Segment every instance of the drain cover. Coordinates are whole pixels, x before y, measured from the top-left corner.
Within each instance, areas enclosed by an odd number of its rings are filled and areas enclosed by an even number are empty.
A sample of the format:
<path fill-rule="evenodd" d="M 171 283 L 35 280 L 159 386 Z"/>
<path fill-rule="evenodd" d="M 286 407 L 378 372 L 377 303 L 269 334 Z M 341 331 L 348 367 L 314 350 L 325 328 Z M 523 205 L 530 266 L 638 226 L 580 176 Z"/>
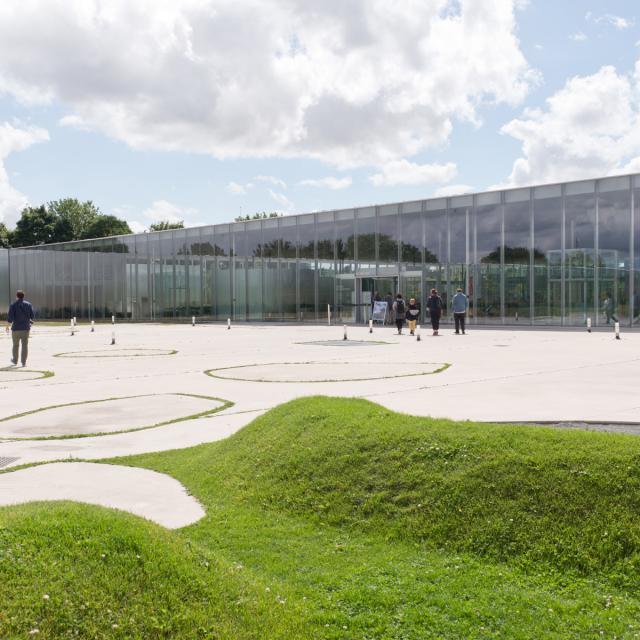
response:
<path fill-rule="evenodd" d="M 0 457 L 0 468 L 7 466 L 15 462 L 20 458 L 16 457 Z"/>

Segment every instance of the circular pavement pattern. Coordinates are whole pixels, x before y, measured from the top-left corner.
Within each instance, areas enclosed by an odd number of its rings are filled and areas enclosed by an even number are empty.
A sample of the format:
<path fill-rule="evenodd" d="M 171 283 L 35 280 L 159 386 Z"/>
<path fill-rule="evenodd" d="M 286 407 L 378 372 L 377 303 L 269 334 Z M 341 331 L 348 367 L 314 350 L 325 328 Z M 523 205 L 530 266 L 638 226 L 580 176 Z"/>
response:
<path fill-rule="evenodd" d="M 150 470 L 109 464 L 58 462 L 24 469 L 0 475 L 0 507 L 38 501 L 69 500 L 122 510 L 147 519 L 167 528 L 174 529 L 189 525 L 204 517 L 205 511 L 196 499 L 189 495 L 181 483 L 167 475 Z"/>
<path fill-rule="evenodd" d="M 53 373 L 48 371 L 32 370 L 20 368 L 9 368 L 0 370 L 0 383 L 11 383 L 22 382 L 41 379 L 53 376 Z"/>
<path fill-rule="evenodd" d="M 17 415 L 0 418 L 0 438 L 28 439 L 33 438 L 54 438 L 114 433 L 125 431 L 133 431 L 176 422 L 190 418 L 207 416 L 228 407 L 231 403 L 217 398 L 179 393 L 168 393 L 164 394 L 153 394 L 71 403 L 41 408 Z"/>
<path fill-rule="evenodd" d="M 377 380 L 436 374 L 451 366 L 447 363 L 429 363 L 425 362 L 409 363 L 402 363 L 401 367 L 390 367 L 388 363 L 383 363 L 379 362 L 288 362 L 245 365 L 207 370 L 206 374 L 216 378 L 232 380 L 256 382 L 287 383 L 310 383 Z M 380 375 L 384 371 L 389 371 L 389 375 Z M 399 370 L 403 373 L 394 373 Z"/>
<path fill-rule="evenodd" d="M 141 357 L 164 356 L 174 355 L 178 351 L 171 349 L 126 348 L 115 348 L 113 349 L 95 350 L 59 353 L 54 355 L 54 357 L 69 358 L 120 358 Z"/>

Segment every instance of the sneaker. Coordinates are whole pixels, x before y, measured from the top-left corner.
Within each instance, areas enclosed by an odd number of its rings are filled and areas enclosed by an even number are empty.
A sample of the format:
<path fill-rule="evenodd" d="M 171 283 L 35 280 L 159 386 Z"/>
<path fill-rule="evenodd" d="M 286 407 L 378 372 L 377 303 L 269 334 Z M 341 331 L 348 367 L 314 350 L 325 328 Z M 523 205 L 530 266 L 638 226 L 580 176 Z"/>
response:
<path fill-rule="evenodd" d="M 21 363 L 21 367 L 24 367 L 22 368 L 26 367 L 26 363 Z"/>
<path fill-rule="evenodd" d="M 455 334 L 458 335 L 459 335 L 459 331 L 455 331 Z"/>

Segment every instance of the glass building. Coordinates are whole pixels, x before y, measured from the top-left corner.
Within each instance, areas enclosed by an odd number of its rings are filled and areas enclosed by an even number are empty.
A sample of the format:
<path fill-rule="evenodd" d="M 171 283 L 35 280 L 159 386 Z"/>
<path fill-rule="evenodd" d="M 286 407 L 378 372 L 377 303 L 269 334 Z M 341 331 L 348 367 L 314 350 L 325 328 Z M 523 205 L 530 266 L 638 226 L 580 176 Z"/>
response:
<path fill-rule="evenodd" d="M 271 219 L 22 248 L 0 253 L 0 294 L 6 289 L 7 272 L 11 291 L 22 287 L 42 318 L 109 319 L 111 315 L 131 321 L 154 321 L 196 317 L 210 320 L 326 322 L 329 308 L 334 322 L 359 323 L 369 320 L 372 296 L 400 293 L 424 303 L 431 288 L 438 288 L 446 305 L 459 286 L 470 295 L 470 323 L 571 326 L 582 326 L 590 316 L 594 325 L 604 323 L 603 302 L 609 296 L 620 323 L 630 325 L 640 313 L 640 242 L 640 175 L 617 177 L 297 215 Z"/>

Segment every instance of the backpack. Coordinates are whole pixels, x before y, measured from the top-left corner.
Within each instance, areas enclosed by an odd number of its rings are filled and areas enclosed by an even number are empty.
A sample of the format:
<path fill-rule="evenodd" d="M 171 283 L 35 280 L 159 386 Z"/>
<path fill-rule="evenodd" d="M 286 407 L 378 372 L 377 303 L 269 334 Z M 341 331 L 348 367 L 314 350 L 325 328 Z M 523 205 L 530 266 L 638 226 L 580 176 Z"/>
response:
<path fill-rule="evenodd" d="M 435 312 L 443 310 L 442 309 L 442 299 L 438 296 L 432 296 L 429 300 L 429 305 L 430 311 L 435 311 Z"/>
<path fill-rule="evenodd" d="M 396 299 L 396 315 L 400 315 L 405 313 L 405 305 L 404 300 L 400 299 Z"/>

